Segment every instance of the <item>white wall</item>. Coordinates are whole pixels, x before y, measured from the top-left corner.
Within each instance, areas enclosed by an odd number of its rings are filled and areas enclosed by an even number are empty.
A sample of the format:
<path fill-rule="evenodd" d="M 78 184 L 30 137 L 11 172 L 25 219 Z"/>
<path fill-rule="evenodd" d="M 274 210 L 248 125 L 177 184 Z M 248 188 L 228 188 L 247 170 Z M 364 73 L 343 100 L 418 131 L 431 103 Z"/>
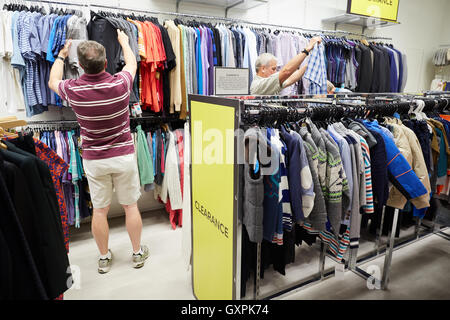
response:
<path fill-rule="evenodd" d="M 450 30 L 450 19 L 447 18 L 442 21 L 441 31 L 439 32 L 440 36 L 440 40 L 435 49 L 436 50 L 440 48 L 444 48 L 445 47 L 450 48 L 450 32 L 447 32 L 447 30 Z M 450 81 L 450 64 L 449 66 L 439 67 L 435 67 L 434 69 L 435 73 L 438 78 L 442 78 Z M 450 1 L 447 1 L 446 7 L 444 11 L 447 13 L 450 13 Z"/>

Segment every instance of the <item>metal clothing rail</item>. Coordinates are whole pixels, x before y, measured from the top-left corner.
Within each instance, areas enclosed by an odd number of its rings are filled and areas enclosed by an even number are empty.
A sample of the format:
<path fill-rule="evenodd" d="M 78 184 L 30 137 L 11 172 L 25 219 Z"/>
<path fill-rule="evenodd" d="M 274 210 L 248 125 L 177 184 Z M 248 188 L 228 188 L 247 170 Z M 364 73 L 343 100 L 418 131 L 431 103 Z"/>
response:
<path fill-rule="evenodd" d="M 172 117 L 150 116 L 144 116 L 142 117 L 130 117 L 130 122 L 148 121 L 151 120 L 164 122 L 181 121 L 186 121 L 183 119 L 181 119 L 177 117 Z M 55 124 L 67 124 L 78 123 L 78 121 L 76 120 L 39 120 L 37 121 L 27 121 L 27 125 L 36 125 Z"/>
<path fill-rule="evenodd" d="M 383 269 L 381 279 L 376 279 L 359 267 L 368 257 L 358 260 L 357 253 L 358 249 L 353 249 L 349 248 L 349 259 L 347 264 L 345 260 L 338 261 L 331 256 L 326 251 L 328 245 L 321 241 L 321 247 L 319 261 L 319 269 L 318 274 L 299 281 L 280 291 L 260 296 L 261 243 L 257 243 L 257 254 L 254 295 L 254 299 L 268 299 L 278 296 L 295 289 L 308 287 L 317 282 L 331 276 L 333 270 L 324 270 L 325 256 L 339 263 L 344 263 L 346 270 L 351 271 L 367 281 L 369 279 L 375 282 L 375 286 L 380 289 L 387 290 L 389 283 L 393 252 L 407 243 L 412 243 L 421 239 L 428 234 L 420 235 L 421 219 L 417 219 L 414 238 L 396 243 L 395 238 L 397 228 L 397 224 L 399 216 L 399 209 L 395 209 L 392 220 L 392 226 L 389 231 L 387 244 L 385 249 L 382 249 L 380 245 L 385 217 L 385 208 L 383 205 L 382 215 L 380 225 L 377 230 L 375 254 L 368 258 L 372 260 L 380 257 L 383 252 L 385 256 Z M 322 104 L 335 104 L 335 97 L 327 101 L 322 98 L 314 99 L 289 98 L 283 97 L 278 99 L 273 97 L 256 97 L 253 99 L 244 99 L 246 108 L 242 112 L 252 115 L 264 115 L 264 111 L 277 113 L 278 109 L 284 109 L 300 112 L 306 108 L 299 108 L 282 106 L 276 107 L 267 106 L 260 109 L 251 109 L 259 106 L 258 103 L 311 102 Z M 407 104 L 416 98 L 425 98 L 415 95 L 395 94 L 394 96 L 408 99 L 402 103 Z M 450 240 L 450 236 L 442 232 L 441 229 L 434 226 L 435 230 L 430 233 L 430 235 L 435 234 L 445 239 Z M 374 98 L 380 96 L 380 94 L 365 94 L 365 96 Z M 394 105 L 398 105 L 398 102 L 390 102 Z M 246 118 L 242 116 L 242 121 Z M 280 115 L 284 114 L 280 111 Z M 383 94 L 381 96 L 387 96 Z"/>
<path fill-rule="evenodd" d="M 122 7 L 94 4 L 79 4 L 61 1 L 33 0 L 21 0 L 27 2 L 42 3 L 58 5 L 79 6 L 83 5 L 84 7 L 91 8 L 96 8 L 118 10 L 133 12 L 137 12 L 156 15 L 167 15 L 181 17 L 197 18 L 200 19 L 216 20 L 239 24 L 248 24 L 252 25 L 274 27 L 279 28 L 299 30 L 307 32 L 354 35 L 370 39 L 379 39 L 392 40 L 392 38 L 375 36 L 367 36 L 363 34 L 340 30 L 329 30 L 309 29 L 300 27 L 279 25 L 275 24 L 256 22 L 240 19 L 224 17 L 200 15 L 196 14 L 189 14 L 173 12 L 156 11 Z"/>

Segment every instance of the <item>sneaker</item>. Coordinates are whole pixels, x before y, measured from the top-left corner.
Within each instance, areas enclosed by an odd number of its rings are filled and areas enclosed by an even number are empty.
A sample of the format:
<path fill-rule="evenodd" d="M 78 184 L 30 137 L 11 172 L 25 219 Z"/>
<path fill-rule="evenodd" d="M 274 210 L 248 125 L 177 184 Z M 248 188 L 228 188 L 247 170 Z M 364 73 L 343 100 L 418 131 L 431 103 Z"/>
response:
<path fill-rule="evenodd" d="M 112 264 L 112 260 L 113 258 L 111 250 L 107 250 L 111 253 L 111 257 L 109 260 L 108 258 L 104 259 L 99 259 L 98 266 L 98 271 L 101 275 L 102 274 L 109 272 L 110 269 Z"/>
<path fill-rule="evenodd" d="M 142 245 L 141 248 L 143 252 L 142 254 L 134 254 L 133 252 L 133 267 L 136 268 L 141 268 L 143 265 L 144 267 L 145 260 L 148 258 L 149 254 L 149 250 L 147 246 L 146 245 Z"/>

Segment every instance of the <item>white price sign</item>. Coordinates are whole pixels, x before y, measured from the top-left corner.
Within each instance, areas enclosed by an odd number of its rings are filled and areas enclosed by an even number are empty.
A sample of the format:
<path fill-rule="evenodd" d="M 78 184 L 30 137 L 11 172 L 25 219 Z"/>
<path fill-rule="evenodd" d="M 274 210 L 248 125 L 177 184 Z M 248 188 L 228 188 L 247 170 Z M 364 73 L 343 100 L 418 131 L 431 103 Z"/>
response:
<path fill-rule="evenodd" d="M 214 95 L 249 95 L 250 84 L 249 82 L 250 76 L 248 68 L 235 68 L 219 67 L 215 67 L 215 77 L 214 81 L 215 85 Z"/>

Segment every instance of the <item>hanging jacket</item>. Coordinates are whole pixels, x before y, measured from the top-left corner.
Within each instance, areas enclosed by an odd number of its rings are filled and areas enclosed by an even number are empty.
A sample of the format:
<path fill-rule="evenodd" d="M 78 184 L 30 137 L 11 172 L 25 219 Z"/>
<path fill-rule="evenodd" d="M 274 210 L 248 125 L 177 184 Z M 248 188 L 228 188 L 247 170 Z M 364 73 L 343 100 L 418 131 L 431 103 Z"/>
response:
<path fill-rule="evenodd" d="M 419 142 L 414 132 L 405 126 L 399 124 L 399 120 L 386 119 L 386 122 L 393 127 L 394 138 L 395 143 L 406 159 L 427 190 L 427 193 L 415 199 L 410 200 L 417 209 L 425 208 L 430 206 L 429 201 L 431 189 L 428 173 L 423 155 L 420 146 Z M 394 187 L 390 192 L 389 198 L 387 204 L 392 207 L 396 208 L 403 209 L 407 201 L 405 197 L 403 197 L 399 190 Z"/>
<path fill-rule="evenodd" d="M 336 143 L 331 137 L 327 131 L 322 128 L 321 127 L 320 132 L 326 145 L 327 156 L 326 175 L 326 189 L 324 193 L 325 200 L 327 207 L 328 219 L 335 237 L 339 234 L 341 219 L 343 209 L 348 207 L 350 200 L 348 184 L 345 172 L 342 163 L 340 155 L 339 148 Z"/>
<path fill-rule="evenodd" d="M 167 202 L 167 198 L 169 195 L 172 210 L 182 209 L 182 196 L 181 189 L 179 168 L 178 159 L 178 152 L 176 148 L 175 142 L 175 138 L 173 132 L 169 131 L 167 133 L 169 137 L 169 143 L 167 153 L 167 157 L 165 163 L 165 171 L 163 180 L 162 184 L 161 199 L 165 204 Z"/>
<path fill-rule="evenodd" d="M 267 141 L 260 129 L 255 127 L 246 130 L 244 137 L 245 152 L 244 153 L 244 181 L 243 204 L 243 223 L 247 230 L 250 242 L 262 242 L 263 238 L 264 194 L 264 188 L 263 177 L 266 172 L 266 168 L 271 164 L 266 160 L 268 147 Z"/>
<path fill-rule="evenodd" d="M 304 126 L 299 132 L 302 137 L 304 141 L 305 149 L 307 157 L 313 180 L 315 197 L 314 200 L 314 205 L 310 215 L 307 220 L 311 222 L 312 227 L 316 230 L 321 231 L 325 230 L 326 220 L 327 222 L 327 214 L 324 196 L 323 194 L 321 185 L 319 181 L 318 170 L 319 170 L 318 166 L 319 150 L 315 144 L 310 134 Z"/>
<path fill-rule="evenodd" d="M 391 182 L 408 200 L 419 197 L 427 193 L 427 191 L 425 187 L 414 172 L 411 167 L 394 142 L 381 128 L 376 120 L 374 121 L 363 120 L 364 126 L 377 132 L 382 136 L 385 143 L 387 158 L 388 175 Z"/>

